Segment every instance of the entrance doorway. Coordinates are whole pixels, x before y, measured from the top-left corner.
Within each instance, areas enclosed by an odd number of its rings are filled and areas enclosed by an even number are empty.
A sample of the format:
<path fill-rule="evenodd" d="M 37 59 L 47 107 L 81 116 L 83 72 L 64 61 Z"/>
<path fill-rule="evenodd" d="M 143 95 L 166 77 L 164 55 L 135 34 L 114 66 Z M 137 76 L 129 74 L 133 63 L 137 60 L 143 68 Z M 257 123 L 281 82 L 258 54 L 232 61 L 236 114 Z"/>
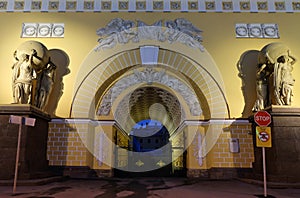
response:
<path fill-rule="evenodd" d="M 128 162 L 130 166 L 134 166 L 137 171 L 135 174 L 142 176 L 170 176 L 172 169 L 170 162 L 172 161 L 172 153 L 171 145 L 169 142 L 169 133 L 165 126 L 162 125 L 159 121 L 151 120 L 143 120 L 136 124 L 136 125 L 131 132 L 130 137 L 130 142 L 131 150 L 136 154 L 132 156 L 129 156 Z M 150 171 L 142 172 L 138 171 L 145 165 L 149 167 Z M 144 151 L 150 153 L 149 155 L 143 155 Z"/>
<path fill-rule="evenodd" d="M 120 177 L 158 177 L 181 176 L 186 176 L 184 169 L 185 165 L 185 156 L 182 156 L 174 161 L 172 158 L 173 156 L 173 149 L 176 150 L 179 148 L 173 148 L 170 139 L 170 134 L 166 127 L 160 122 L 156 120 L 142 120 L 135 125 L 131 131 L 129 135 L 128 146 L 127 148 L 129 152 L 127 154 L 128 161 L 127 162 L 127 166 L 130 166 L 130 170 L 135 170 L 133 171 L 127 171 L 119 169 L 115 169 L 115 176 Z M 124 156 L 120 156 L 121 152 L 117 151 L 116 156 L 116 160 L 117 164 L 120 159 L 124 159 Z M 181 161 L 180 165 L 182 166 L 178 167 L 178 161 Z"/>

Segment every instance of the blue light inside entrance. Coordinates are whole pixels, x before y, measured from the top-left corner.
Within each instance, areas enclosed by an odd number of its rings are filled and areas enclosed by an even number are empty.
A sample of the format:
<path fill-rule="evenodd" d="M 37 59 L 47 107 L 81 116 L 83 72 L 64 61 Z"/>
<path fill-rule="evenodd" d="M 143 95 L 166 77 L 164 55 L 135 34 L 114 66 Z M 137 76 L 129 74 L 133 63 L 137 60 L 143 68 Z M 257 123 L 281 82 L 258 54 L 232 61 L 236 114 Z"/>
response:
<path fill-rule="evenodd" d="M 169 143 L 169 133 L 165 126 L 160 122 L 156 120 L 142 120 L 135 125 L 130 133 L 130 140 L 131 138 L 130 145 L 131 149 L 136 152 L 147 152 L 155 150 L 158 150 Z"/>

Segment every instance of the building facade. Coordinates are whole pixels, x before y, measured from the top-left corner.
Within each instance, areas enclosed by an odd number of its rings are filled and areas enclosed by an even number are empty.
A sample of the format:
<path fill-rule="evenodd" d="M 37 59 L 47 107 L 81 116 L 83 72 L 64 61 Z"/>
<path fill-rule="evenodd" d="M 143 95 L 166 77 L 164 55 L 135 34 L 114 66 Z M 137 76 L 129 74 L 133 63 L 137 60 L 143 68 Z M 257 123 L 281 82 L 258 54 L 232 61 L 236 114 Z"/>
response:
<path fill-rule="evenodd" d="M 185 176 L 220 179 L 237 177 L 241 173 L 246 173 L 252 170 L 255 159 L 255 144 L 253 136 L 253 124 L 249 118 L 254 115 L 252 111 L 256 98 L 256 67 L 259 62 L 259 54 L 264 47 L 271 43 L 283 43 L 295 58 L 300 54 L 299 23 L 300 2 L 296 0 L 282 1 L 272 0 L 266 1 L 224 0 L 180 0 L 151 1 L 135 0 L 95 1 L 91 0 L 63 1 L 40 0 L 24 1 L 2 0 L 0 4 L 0 17 L 2 45 L 0 45 L 1 69 L 0 105 L 14 105 L 11 85 L 12 67 L 15 60 L 14 53 L 23 42 L 38 41 L 48 48 L 52 63 L 56 65 L 54 81 L 46 107 L 43 111 L 50 115 L 47 149 L 47 158 L 51 167 L 64 168 L 66 174 L 72 175 L 72 170 L 88 169 L 96 172 L 97 176 L 118 176 L 122 171 L 135 172 L 143 172 L 159 170 L 166 165 L 171 175 L 178 173 Z M 159 151 L 139 152 L 130 145 L 134 142 L 130 136 L 135 124 L 144 120 L 157 120 L 167 131 L 168 141 L 158 147 L 168 147 L 169 155 L 158 155 Z M 294 79 L 292 108 L 300 107 L 299 84 L 300 73 L 297 60 L 292 72 Z M 154 155 L 158 157 L 149 166 L 147 159 Z"/>

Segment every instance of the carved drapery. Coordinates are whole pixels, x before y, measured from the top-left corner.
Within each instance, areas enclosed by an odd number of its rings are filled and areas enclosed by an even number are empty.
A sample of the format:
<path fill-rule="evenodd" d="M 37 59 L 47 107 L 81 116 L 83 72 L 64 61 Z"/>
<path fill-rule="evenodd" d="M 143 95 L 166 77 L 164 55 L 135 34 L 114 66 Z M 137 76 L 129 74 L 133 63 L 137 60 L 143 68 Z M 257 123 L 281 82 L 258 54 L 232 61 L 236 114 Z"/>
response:
<path fill-rule="evenodd" d="M 12 87 L 14 103 L 19 104 L 31 104 L 44 111 L 49 99 L 49 94 L 51 93 L 54 82 L 54 78 L 56 66 L 50 59 L 50 53 L 48 49 L 41 43 L 36 41 L 26 41 L 17 48 L 14 53 L 15 62 L 12 68 L 13 72 L 12 77 Z"/>

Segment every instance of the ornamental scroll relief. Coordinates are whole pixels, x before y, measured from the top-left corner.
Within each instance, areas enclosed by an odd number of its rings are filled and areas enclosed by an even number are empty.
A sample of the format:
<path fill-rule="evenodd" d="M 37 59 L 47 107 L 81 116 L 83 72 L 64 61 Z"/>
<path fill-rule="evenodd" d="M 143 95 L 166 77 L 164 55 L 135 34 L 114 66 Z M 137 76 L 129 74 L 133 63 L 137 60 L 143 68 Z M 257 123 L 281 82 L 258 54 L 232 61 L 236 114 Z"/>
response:
<path fill-rule="evenodd" d="M 193 90 L 178 79 L 173 76 L 167 74 L 165 70 L 158 71 L 150 67 L 146 67 L 143 71 L 135 70 L 134 69 L 134 73 L 127 76 L 118 81 L 112 88 L 110 88 L 103 98 L 103 99 L 98 109 L 97 114 L 100 115 L 108 115 L 111 109 L 113 103 L 116 99 L 123 91 L 132 86 L 136 84 L 143 83 L 151 84 L 155 82 L 166 85 L 180 94 L 186 102 L 189 108 L 191 115 L 195 116 L 199 116 L 203 113 L 197 97 Z"/>
<path fill-rule="evenodd" d="M 98 29 L 96 33 L 100 37 L 98 40 L 99 43 L 95 50 L 96 51 L 102 50 L 114 47 L 118 44 L 125 44 L 131 41 L 137 43 L 143 40 L 156 40 L 160 42 L 168 42 L 171 44 L 177 42 L 181 43 L 193 48 L 196 48 L 203 52 L 204 48 L 201 43 L 202 41 L 201 30 L 196 27 L 189 21 L 183 18 L 178 18 L 173 21 L 169 20 L 164 22 L 161 20 L 156 22 L 150 25 L 138 20 L 136 24 L 134 21 L 121 19 L 122 18 L 115 18 L 108 23 L 106 27 Z"/>

